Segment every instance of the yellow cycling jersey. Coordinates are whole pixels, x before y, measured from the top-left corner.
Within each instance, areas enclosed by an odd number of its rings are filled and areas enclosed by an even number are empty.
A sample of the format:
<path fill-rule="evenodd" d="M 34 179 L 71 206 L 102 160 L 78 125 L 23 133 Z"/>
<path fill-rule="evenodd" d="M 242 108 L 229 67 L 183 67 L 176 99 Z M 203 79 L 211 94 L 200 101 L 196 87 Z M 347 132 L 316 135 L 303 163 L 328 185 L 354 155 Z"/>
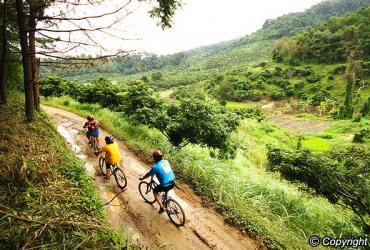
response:
<path fill-rule="evenodd" d="M 108 163 L 113 164 L 119 163 L 121 160 L 121 156 L 119 152 L 118 144 L 115 142 L 111 143 L 113 144 L 106 144 L 106 146 L 100 151 L 102 152 L 106 152 L 106 153 L 108 157 Z"/>

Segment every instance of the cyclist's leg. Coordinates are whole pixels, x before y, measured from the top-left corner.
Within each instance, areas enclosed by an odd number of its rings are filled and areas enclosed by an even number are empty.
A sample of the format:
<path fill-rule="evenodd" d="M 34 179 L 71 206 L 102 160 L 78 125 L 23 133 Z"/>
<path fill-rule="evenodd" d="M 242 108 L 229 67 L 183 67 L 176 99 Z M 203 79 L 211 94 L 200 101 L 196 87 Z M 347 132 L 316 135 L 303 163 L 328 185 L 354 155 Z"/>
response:
<path fill-rule="evenodd" d="M 96 138 L 98 145 L 99 143 L 99 138 L 100 132 L 101 131 L 97 130 Z"/>
<path fill-rule="evenodd" d="M 91 131 L 89 132 L 90 136 L 91 139 L 94 140 L 93 146 L 96 147 L 98 146 L 98 142 L 99 130 L 93 130 L 95 131 Z"/>
<path fill-rule="evenodd" d="M 159 214 L 160 212 L 160 214 L 164 212 L 164 206 L 161 200 L 161 198 L 159 194 L 161 192 L 166 192 L 166 193 L 172 188 L 168 187 L 164 187 L 160 185 L 156 186 L 153 190 L 153 192 L 155 199 L 159 205 L 160 207 Z"/>
<path fill-rule="evenodd" d="M 110 179 L 111 171 L 111 164 L 106 161 L 106 177 L 105 178 L 109 180 Z"/>
<path fill-rule="evenodd" d="M 91 143 L 90 136 L 90 135 L 89 131 L 86 131 L 86 136 L 89 141 L 87 142 L 90 143 Z"/>

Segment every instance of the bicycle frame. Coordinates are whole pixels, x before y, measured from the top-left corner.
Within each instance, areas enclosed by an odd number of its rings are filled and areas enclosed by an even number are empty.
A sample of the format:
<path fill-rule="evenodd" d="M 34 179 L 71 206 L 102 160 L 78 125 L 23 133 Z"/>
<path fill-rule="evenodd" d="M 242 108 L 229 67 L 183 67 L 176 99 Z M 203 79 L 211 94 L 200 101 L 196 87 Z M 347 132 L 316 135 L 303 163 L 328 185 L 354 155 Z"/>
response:
<path fill-rule="evenodd" d="M 179 203 L 171 197 L 168 193 L 170 191 L 164 192 L 166 191 L 162 192 L 158 192 L 161 198 L 162 203 L 168 216 L 173 223 L 177 226 L 183 226 L 185 223 L 185 214 L 183 209 Z M 153 189 L 159 184 L 154 180 L 152 176 L 150 182 L 142 181 L 139 184 L 139 191 L 141 195 L 147 203 L 151 204 L 155 203 L 155 198 L 151 195 L 153 191 Z"/>
<path fill-rule="evenodd" d="M 97 152 L 98 151 L 99 143 L 99 138 L 100 137 L 96 136 L 89 135 L 89 139 L 91 142 L 91 146 L 94 150 L 94 152 Z M 86 129 L 86 132 L 88 132 L 88 129 Z"/>
<path fill-rule="evenodd" d="M 113 164 L 112 166 L 111 164 L 111 173 L 109 177 L 112 175 L 113 175 L 118 186 L 122 189 L 123 189 L 126 187 L 127 183 L 127 179 L 124 173 L 117 164 Z M 102 155 L 99 159 L 99 166 L 103 175 L 105 176 L 106 174 L 106 163 L 108 159 L 106 154 L 105 153 L 103 157 Z"/>

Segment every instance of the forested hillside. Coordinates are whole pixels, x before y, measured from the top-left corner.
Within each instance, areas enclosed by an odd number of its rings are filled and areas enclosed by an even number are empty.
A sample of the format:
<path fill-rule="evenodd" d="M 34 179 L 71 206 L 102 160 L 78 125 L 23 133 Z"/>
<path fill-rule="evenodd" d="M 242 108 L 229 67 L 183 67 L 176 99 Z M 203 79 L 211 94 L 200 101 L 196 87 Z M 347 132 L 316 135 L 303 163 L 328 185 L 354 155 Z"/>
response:
<path fill-rule="evenodd" d="M 351 54 L 355 54 L 356 60 L 363 61 L 362 66 L 368 71 L 367 63 L 370 58 L 370 41 L 369 37 L 370 31 L 370 7 L 360 9 L 357 13 L 349 13 L 342 17 L 333 18 L 329 21 L 312 28 L 307 29 L 303 32 L 292 37 L 280 40 L 273 52 L 273 59 L 279 62 L 284 62 L 292 66 L 312 63 L 321 64 L 346 63 Z"/>
<path fill-rule="evenodd" d="M 108 103 L 104 96 L 96 95 L 91 97 L 91 90 L 92 86 L 79 84 L 99 82 L 101 74 L 114 84 L 119 83 L 124 85 L 133 80 L 141 80 L 156 91 L 175 88 L 171 96 L 178 99 L 187 96 L 197 96 L 202 99 L 209 95 L 224 104 L 231 101 L 239 102 L 269 100 L 278 102 L 292 98 L 298 99 L 301 103 L 292 104 L 294 109 L 303 110 L 310 106 L 317 110 L 321 114 L 330 114 L 335 118 L 344 117 L 343 107 L 346 98 L 350 95 L 354 97 L 348 112 L 348 118 L 361 112 L 363 116 L 368 114 L 370 91 L 368 87 L 370 66 L 367 60 L 370 49 L 369 33 L 370 7 L 364 7 L 356 13 L 348 12 L 366 5 L 367 1 L 342 1 L 323 2 L 302 13 L 293 13 L 277 19 L 268 26 L 247 37 L 255 37 L 253 43 L 242 43 L 238 41 L 231 41 L 166 56 L 161 56 L 146 54 L 134 54 L 127 58 L 119 58 L 100 66 L 98 71 L 95 67 L 80 69 L 73 72 L 67 71 L 70 77 L 65 77 L 70 88 L 63 88 L 64 93 L 59 93 L 58 81 L 47 79 L 42 80 L 41 90 L 44 95 L 57 95 L 68 94 L 82 101 L 95 100 L 104 106 Z M 291 37 L 284 37 L 278 40 L 268 40 L 277 29 L 283 30 L 283 23 L 288 30 L 291 23 L 296 19 L 296 15 L 305 15 L 303 19 L 316 20 L 317 23 L 324 18 L 329 19 L 330 12 L 333 18 L 329 21 L 307 29 Z M 119 103 L 116 90 L 110 92 L 113 94 L 109 97 L 111 106 Z M 347 88 L 349 74 L 355 76 Z M 348 13 L 342 17 L 333 17 L 342 13 Z M 302 22 L 301 26 L 308 25 L 308 22 Z M 61 72 L 59 77 L 63 77 L 65 73 Z M 108 92 L 102 89 L 98 92 Z"/>
<path fill-rule="evenodd" d="M 259 30 L 252 34 L 241 39 L 239 43 L 247 43 L 264 40 L 277 39 L 284 37 L 289 37 L 302 32 L 307 28 L 316 26 L 316 25 L 325 23 L 333 18 L 343 16 L 348 13 L 355 12 L 362 8 L 370 5 L 370 0 L 355 0 L 351 1 L 345 0 L 327 0 L 311 7 L 303 12 L 291 13 L 282 16 L 275 19 L 267 19 L 263 25 L 262 29 Z"/>
<path fill-rule="evenodd" d="M 252 64 L 256 62 L 271 60 L 272 57 L 271 52 L 274 47 L 276 40 L 285 37 L 289 37 L 302 32 L 307 28 L 314 27 L 318 24 L 324 24 L 332 18 L 343 16 L 347 13 L 354 12 L 362 8 L 370 5 L 370 0 L 326 0 L 302 12 L 294 13 L 290 13 L 274 19 L 269 19 L 265 21 L 263 27 L 255 32 L 242 38 L 223 42 L 173 54 L 164 56 L 146 52 L 138 53 L 133 53 L 126 57 L 122 58 L 116 58 L 102 65 L 94 65 L 88 68 L 68 70 L 41 67 L 41 78 L 51 74 L 56 74 L 71 80 L 87 79 L 80 76 L 83 75 L 89 75 L 95 78 L 101 74 L 106 75 L 112 75 L 112 78 L 161 70 L 168 70 L 190 68 L 190 72 L 202 70 L 206 70 L 219 69 L 223 70 Z"/>

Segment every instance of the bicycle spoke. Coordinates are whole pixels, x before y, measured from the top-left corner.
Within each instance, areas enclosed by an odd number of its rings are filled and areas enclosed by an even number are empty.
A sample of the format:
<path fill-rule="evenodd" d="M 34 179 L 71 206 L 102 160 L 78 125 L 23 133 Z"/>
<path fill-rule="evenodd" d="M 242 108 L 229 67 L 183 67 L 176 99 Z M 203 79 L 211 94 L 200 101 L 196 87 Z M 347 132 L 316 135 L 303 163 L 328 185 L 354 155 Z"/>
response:
<path fill-rule="evenodd" d="M 120 188 L 124 189 L 126 187 L 127 183 L 126 178 L 124 173 L 120 168 L 116 167 L 114 171 L 114 176 L 117 184 Z"/>
<path fill-rule="evenodd" d="M 138 188 L 139 186 L 139 191 L 144 200 L 149 203 L 154 203 L 155 201 L 155 200 L 152 189 L 149 183 L 144 181 L 142 181 L 141 183 L 140 181 Z"/>
<path fill-rule="evenodd" d="M 179 203 L 171 198 L 167 200 L 166 206 L 166 210 L 167 214 L 172 222 L 177 226 L 181 226 L 185 224 L 185 214 L 182 208 Z"/>
<path fill-rule="evenodd" d="M 100 157 L 99 160 L 99 166 L 103 175 L 105 176 L 106 174 L 106 161 L 105 157 Z"/>

